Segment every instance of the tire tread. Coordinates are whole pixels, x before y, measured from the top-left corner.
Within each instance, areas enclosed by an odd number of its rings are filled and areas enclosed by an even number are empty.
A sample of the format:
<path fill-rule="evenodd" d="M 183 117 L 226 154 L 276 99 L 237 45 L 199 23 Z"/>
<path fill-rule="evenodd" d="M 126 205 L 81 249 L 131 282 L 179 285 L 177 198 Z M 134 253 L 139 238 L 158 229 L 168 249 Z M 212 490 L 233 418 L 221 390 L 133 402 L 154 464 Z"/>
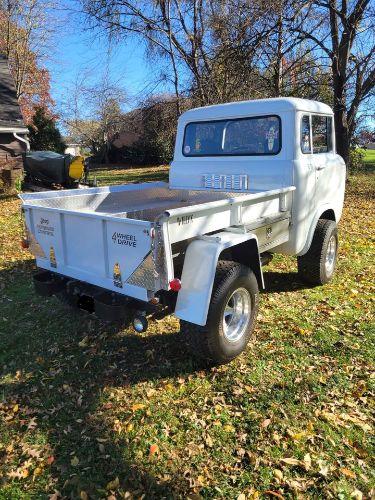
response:
<path fill-rule="evenodd" d="M 245 266 L 235 261 L 219 260 L 217 266 L 213 285 L 212 294 L 206 325 L 202 326 L 182 320 L 180 320 L 180 331 L 184 336 L 188 348 L 193 355 L 197 355 L 210 363 L 222 364 L 227 363 L 233 359 L 233 356 L 221 356 L 219 360 L 215 353 L 215 348 L 213 338 L 209 334 L 209 329 L 208 325 L 210 320 L 211 310 L 211 304 L 215 304 L 220 298 L 222 291 L 222 286 L 225 286 L 225 282 L 234 274 L 239 273 Z"/>

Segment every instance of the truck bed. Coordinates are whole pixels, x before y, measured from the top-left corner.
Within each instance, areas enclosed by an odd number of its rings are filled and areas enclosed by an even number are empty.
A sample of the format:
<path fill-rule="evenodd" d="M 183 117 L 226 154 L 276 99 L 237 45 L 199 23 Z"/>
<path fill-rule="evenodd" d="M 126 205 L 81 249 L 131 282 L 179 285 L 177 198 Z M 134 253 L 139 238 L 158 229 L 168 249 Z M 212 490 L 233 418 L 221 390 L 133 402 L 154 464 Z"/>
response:
<path fill-rule="evenodd" d="M 147 292 L 168 288 L 169 280 L 174 277 L 173 248 L 174 243 L 188 244 L 192 239 L 224 230 L 257 232 L 260 250 L 266 250 L 287 240 L 289 232 L 289 220 L 293 186 L 263 192 L 230 192 L 207 190 L 171 190 L 167 183 L 159 182 L 74 190 L 43 192 L 21 195 L 30 249 L 35 256 L 39 267 L 129 296 L 147 301 Z M 266 225 L 274 224 L 271 238 Z"/>
<path fill-rule="evenodd" d="M 82 213 L 89 213 L 99 215 L 109 215 L 113 217 L 125 218 L 152 222 L 161 214 L 169 210 L 212 202 L 240 196 L 245 196 L 250 193 L 238 193 L 191 190 L 174 190 L 169 188 L 167 183 L 138 184 L 98 188 L 91 188 L 73 191 L 52 191 L 43 194 L 21 195 L 21 197 L 28 205 L 67 211 L 78 211 Z"/>

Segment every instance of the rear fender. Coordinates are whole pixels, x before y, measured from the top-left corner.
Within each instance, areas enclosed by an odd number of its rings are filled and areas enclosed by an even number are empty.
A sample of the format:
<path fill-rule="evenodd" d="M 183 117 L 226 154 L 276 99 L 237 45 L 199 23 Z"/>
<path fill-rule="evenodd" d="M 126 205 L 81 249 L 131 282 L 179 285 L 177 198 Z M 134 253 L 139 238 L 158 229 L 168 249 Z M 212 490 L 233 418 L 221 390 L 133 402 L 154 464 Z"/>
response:
<path fill-rule="evenodd" d="M 230 248 L 237 249 L 241 248 L 241 252 L 235 252 L 235 259 L 237 254 L 243 256 L 238 260 L 252 268 L 258 280 L 259 286 L 264 287 L 260 258 L 258 248 L 258 241 L 256 235 L 251 233 L 243 234 L 234 233 L 229 231 L 224 231 L 211 236 L 204 236 L 191 242 L 186 251 L 181 280 L 182 287 L 178 294 L 175 313 L 178 318 L 200 325 L 206 324 L 218 259 L 221 253 Z M 250 251 L 246 262 L 243 255 L 247 248 Z"/>

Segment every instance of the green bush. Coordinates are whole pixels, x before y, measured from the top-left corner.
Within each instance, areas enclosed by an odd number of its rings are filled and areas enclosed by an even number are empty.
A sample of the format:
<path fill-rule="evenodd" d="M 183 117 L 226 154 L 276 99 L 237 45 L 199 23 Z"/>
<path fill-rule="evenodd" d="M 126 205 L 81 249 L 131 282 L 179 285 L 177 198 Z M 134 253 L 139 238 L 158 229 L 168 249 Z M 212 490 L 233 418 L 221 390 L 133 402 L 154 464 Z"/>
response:
<path fill-rule="evenodd" d="M 363 149 L 359 148 L 351 148 L 349 154 L 349 163 L 348 167 L 350 172 L 356 172 L 363 168 L 365 155 L 365 151 Z"/>

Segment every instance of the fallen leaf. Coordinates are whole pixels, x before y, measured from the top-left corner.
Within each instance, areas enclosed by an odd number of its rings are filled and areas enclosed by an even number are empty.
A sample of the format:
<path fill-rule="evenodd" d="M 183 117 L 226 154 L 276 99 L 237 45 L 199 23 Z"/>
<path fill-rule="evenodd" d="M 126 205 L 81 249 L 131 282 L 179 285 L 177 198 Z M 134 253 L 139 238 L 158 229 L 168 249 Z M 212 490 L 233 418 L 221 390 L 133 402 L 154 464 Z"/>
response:
<path fill-rule="evenodd" d="M 279 493 L 271 490 L 267 490 L 263 493 L 270 495 L 271 496 L 273 496 L 280 499 L 280 500 L 284 500 L 284 497 Z"/>
<path fill-rule="evenodd" d="M 117 490 L 120 484 L 119 479 L 117 476 L 116 478 L 108 483 L 106 487 L 107 490 Z"/>
<path fill-rule="evenodd" d="M 234 432 L 235 430 L 235 429 L 232 425 L 228 424 L 227 424 L 225 425 L 224 425 L 223 429 L 227 432 Z"/>
<path fill-rule="evenodd" d="M 356 500 L 361 500 L 363 499 L 363 495 L 361 491 L 357 489 L 355 489 L 351 494 L 350 496 Z"/>
<path fill-rule="evenodd" d="M 311 468 L 311 457 L 309 453 L 307 453 L 304 457 L 303 461 L 304 465 L 306 471 L 309 471 Z"/>
<path fill-rule="evenodd" d="M 301 461 L 297 459 L 293 458 L 289 457 L 291 458 L 284 458 L 280 460 L 282 462 L 289 465 L 301 465 Z"/>
<path fill-rule="evenodd" d="M 276 468 L 273 472 L 273 475 L 280 481 L 284 480 L 283 479 L 283 474 L 281 470 L 277 469 Z"/>
<path fill-rule="evenodd" d="M 76 466 L 78 466 L 79 462 L 79 460 L 75 455 L 71 460 L 71 465 L 75 467 Z"/>
<path fill-rule="evenodd" d="M 156 454 L 158 454 L 160 453 L 159 446 L 156 444 L 152 444 L 149 449 L 149 455 L 152 456 Z"/>
<path fill-rule="evenodd" d="M 266 419 L 261 423 L 261 427 L 263 428 L 267 428 L 270 425 L 271 421 L 271 419 Z"/>
<path fill-rule="evenodd" d="M 340 469 L 340 472 L 347 477 L 355 479 L 356 478 L 356 474 L 352 471 L 344 467 Z"/>
<path fill-rule="evenodd" d="M 86 336 L 77 344 L 81 347 L 85 347 L 89 345 L 89 338 L 90 337 Z"/>
<path fill-rule="evenodd" d="M 147 406 L 145 404 L 139 403 L 137 404 L 132 405 L 131 409 L 134 413 L 135 412 L 139 410 L 143 409 Z"/>
<path fill-rule="evenodd" d="M 328 475 L 329 471 L 329 466 L 322 460 L 318 460 L 318 463 L 317 461 L 319 468 L 319 474 L 320 474 L 325 477 Z"/>

